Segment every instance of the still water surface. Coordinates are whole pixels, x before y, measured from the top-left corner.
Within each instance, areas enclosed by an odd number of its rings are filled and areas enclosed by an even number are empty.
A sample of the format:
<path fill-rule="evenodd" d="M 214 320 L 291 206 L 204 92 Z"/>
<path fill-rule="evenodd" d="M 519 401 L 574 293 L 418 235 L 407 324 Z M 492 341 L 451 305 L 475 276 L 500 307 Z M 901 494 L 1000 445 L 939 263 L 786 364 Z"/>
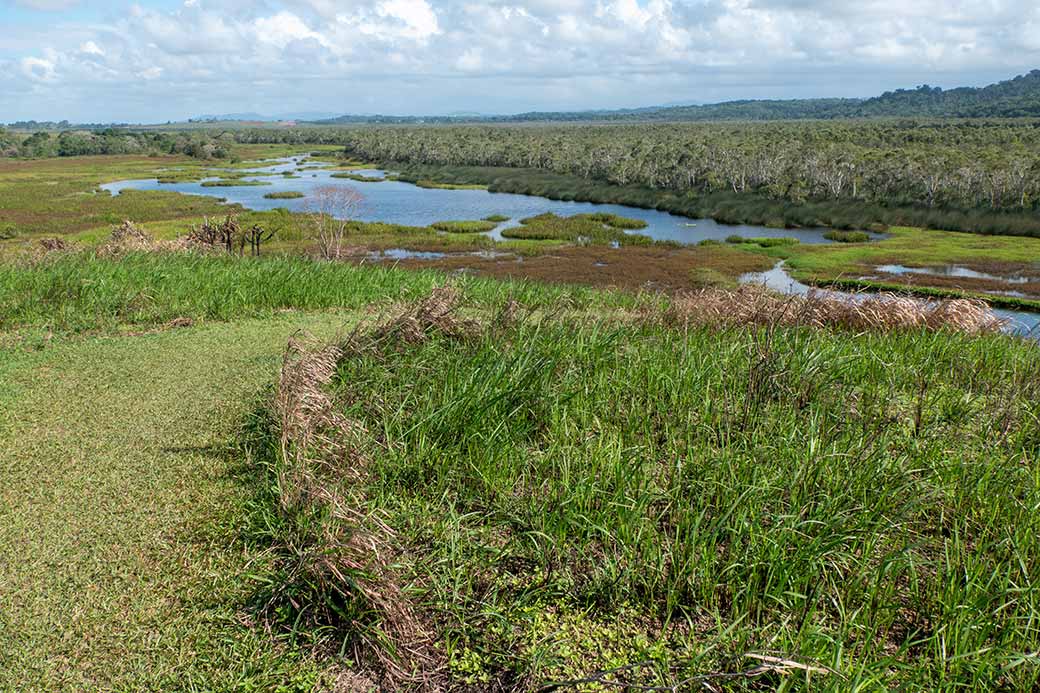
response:
<path fill-rule="evenodd" d="M 364 197 L 358 219 L 414 226 L 427 226 L 437 221 L 478 219 L 497 214 L 511 218 L 487 234 L 499 240 L 502 229 L 517 225 L 519 219 L 548 212 L 563 216 L 585 213 L 605 212 L 646 221 L 648 227 L 634 232 L 656 239 L 694 244 L 706 239 L 723 240 L 734 233 L 747 237 L 793 237 L 804 243 L 830 243 L 822 236 L 827 229 L 774 229 L 760 226 L 724 225 L 708 219 L 693 220 L 663 212 L 620 205 L 557 201 L 539 197 L 474 190 L 429 189 L 394 181 L 362 182 L 332 176 L 327 164 L 305 161 L 306 156 L 274 160 L 269 166 L 248 170 L 252 173 L 273 175 L 247 176 L 244 180 L 264 181 L 270 185 L 242 187 L 204 187 L 198 182 L 164 184 L 155 179 L 127 180 L 100 186 L 114 195 L 126 190 L 160 190 L 222 198 L 252 210 L 288 209 L 292 211 L 306 211 L 317 188 L 331 185 L 352 188 Z M 788 294 L 806 294 L 812 288 L 794 280 L 780 264 L 768 272 L 745 275 L 741 281 L 765 284 L 771 288 Z M 1040 313 L 1003 310 L 994 311 L 1008 321 L 1007 331 L 1040 339 Z M 301 192 L 305 197 L 293 199 L 266 199 L 268 192 Z M 351 172 L 378 180 L 385 175 L 384 171 L 372 169 Z M 861 294 L 825 290 L 830 294 L 860 301 Z"/>
<path fill-rule="evenodd" d="M 632 232 L 658 239 L 691 244 L 707 239 L 723 240 L 733 234 L 749 237 L 793 237 L 804 243 L 830 243 L 822 236 L 827 229 L 773 229 L 759 226 L 725 225 L 706 219 L 695 220 L 663 212 L 620 205 L 557 201 L 539 197 L 505 193 L 492 193 L 485 190 L 453 190 L 421 188 L 408 183 L 392 181 L 363 182 L 331 177 L 334 172 L 310 162 L 302 169 L 302 157 L 293 157 L 250 171 L 254 173 L 275 174 L 290 172 L 299 177 L 288 178 L 281 175 L 267 175 L 244 178 L 271 184 L 246 187 L 204 187 L 198 182 L 164 184 L 155 179 L 129 180 L 103 185 L 103 189 L 115 194 L 125 190 L 159 190 L 223 198 L 251 210 L 288 209 L 292 211 L 305 211 L 312 203 L 312 196 L 316 188 L 331 185 L 353 189 L 362 195 L 363 200 L 358 218 L 363 221 L 375 221 L 414 226 L 427 226 L 437 221 L 456 220 L 474 220 L 497 214 L 512 218 L 488 234 L 499 240 L 502 229 L 517 225 L 519 219 L 549 212 L 564 216 L 586 213 L 605 212 L 646 221 L 647 228 Z M 265 193 L 301 192 L 305 197 L 293 199 L 265 199 Z M 385 172 L 373 169 L 350 172 L 380 179 Z"/>

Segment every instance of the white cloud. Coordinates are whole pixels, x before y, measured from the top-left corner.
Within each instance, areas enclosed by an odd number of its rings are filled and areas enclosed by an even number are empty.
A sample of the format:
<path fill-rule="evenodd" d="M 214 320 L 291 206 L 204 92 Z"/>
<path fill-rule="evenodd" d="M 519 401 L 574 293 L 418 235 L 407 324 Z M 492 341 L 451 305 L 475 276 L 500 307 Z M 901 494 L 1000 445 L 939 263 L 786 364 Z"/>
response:
<path fill-rule="evenodd" d="M 26 57 L 21 59 L 20 64 L 23 75 L 30 80 L 36 82 L 51 82 L 55 81 L 57 76 L 54 63 L 52 61 L 35 57 Z"/>
<path fill-rule="evenodd" d="M 68 9 L 79 4 L 79 0 L 14 0 L 14 4 L 25 8 L 46 11 L 56 11 Z"/>
<path fill-rule="evenodd" d="M 457 69 L 468 72 L 475 72 L 480 70 L 484 64 L 482 53 L 479 49 L 467 49 L 458 59 L 456 62 Z"/>
<path fill-rule="evenodd" d="M 297 16 L 287 11 L 283 11 L 275 15 L 256 19 L 253 25 L 258 40 L 282 47 L 293 41 L 300 40 L 313 39 L 326 46 L 327 42 L 324 36 L 312 30 Z"/>
<path fill-rule="evenodd" d="M 336 15 L 336 22 L 344 28 L 356 29 L 365 35 L 384 41 L 395 41 L 401 39 L 422 42 L 441 32 L 437 14 L 427 0 L 381 0 L 352 13 L 341 13 Z"/>
<path fill-rule="evenodd" d="M 868 95 L 885 89 L 927 82 L 947 86 L 982 83 L 1040 66 L 1040 6 L 1032 0 L 918 0 L 867 0 L 841 4 L 819 0 L 264 0 L 184 0 L 174 9 L 155 9 L 152 0 L 138 0 L 121 18 L 64 19 L 44 24 L 4 25 L 1 58 L 8 61 L 0 92 L 0 111 L 12 117 L 42 115 L 56 98 L 93 119 L 165 118 L 219 110 L 278 109 L 291 100 L 293 109 L 398 112 L 493 111 L 646 105 L 681 100 L 828 95 Z M 36 9 L 67 7 L 70 0 L 17 0 Z M 15 95 L 32 92 L 36 101 Z"/>
<path fill-rule="evenodd" d="M 104 51 L 93 41 L 87 41 L 80 46 L 80 52 L 89 55 L 104 56 Z"/>

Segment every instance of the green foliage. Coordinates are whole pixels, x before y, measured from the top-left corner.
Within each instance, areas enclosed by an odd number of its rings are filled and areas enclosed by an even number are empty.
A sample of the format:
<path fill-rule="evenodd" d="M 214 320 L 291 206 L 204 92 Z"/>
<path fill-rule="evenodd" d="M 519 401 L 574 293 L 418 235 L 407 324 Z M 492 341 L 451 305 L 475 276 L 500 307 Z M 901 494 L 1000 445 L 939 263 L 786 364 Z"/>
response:
<path fill-rule="evenodd" d="M 834 230 L 824 233 L 824 237 L 829 240 L 842 243 L 862 243 L 870 241 L 871 237 L 868 233 L 860 231 L 837 231 Z"/>
<path fill-rule="evenodd" d="M 245 317 L 267 317 L 282 309 L 354 308 L 392 298 L 398 300 L 417 297 L 445 279 L 441 273 L 313 261 L 305 257 L 268 256 L 244 259 L 235 257 L 173 253 L 130 253 L 116 258 L 74 252 L 57 253 L 31 265 L 0 261 L 0 329 L 46 325 L 66 332 L 110 328 L 126 324 L 159 324 L 181 317 L 203 320 L 226 320 Z M 633 299 L 624 295 L 605 295 L 591 289 L 470 279 L 462 282 L 475 297 L 490 298 L 511 295 L 534 306 L 566 296 L 575 305 L 629 305 Z"/>
<path fill-rule="evenodd" d="M 431 227 L 437 230 L 452 233 L 477 233 L 490 231 L 495 228 L 497 224 L 491 221 L 440 221 L 431 224 Z"/>
<path fill-rule="evenodd" d="M 335 178 L 346 179 L 358 182 L 369 182 L 373 183 L 378 182 L 384 182 L 384 178 L 363 175 L 350 172 L 338 172 L 330 174 L 330 178 Z"/>
<path fill-rule="evenodd" d="M 598 214 L 581 214 L 568 217 L 560 217 L 552 213 L 546 213 L 520 220 L 521 226 L 505 229 L 501 232 L 503 237 L 517 239 L 540 240 L 562 240 L 581 243 L 588 243 L 628 245 L 647 245 L 654 242 L 646 236 L 625 233 L 620 227 L 631 226 L 640 222 L 610 215 Z"/>
<path fill-rule="evenodd" d="M 734 234 L 726 237 L 726 242 L 732 244 L 753 244 L 763 248 L 767 248 L 799 244 L 799 239 L 790 237 L 757 237 L 747 238 L 738 234 Z"/>
<path fill-rule="evenodd" d="M 1036 515 L 1040 486 L 1028 461 L 1040 453 L 1036 382 L 1006 375 L 1040 369 L 1040 351 L 1005 337 L 973 339 L 944 334 L 847 335 L 797 328 L 769 330 L 678 330 L 637 321 L 533 321 L 506 328 L 489 317 L 486 330 L 450 338 L 433 325 L 416 338 L 354 342 L 339 363 L 332 393 L 352 435 L 342 439 L 366 465 L 328 474 L 326 491 L 359 504 L 347 517 L 378 517 L 391 531 L 396 580 L 410 589 L 410 607 L 438 614 L 436 640 L 448 644 L 452 671 L 475 683 L 518 679 L 533 689 L 547 680 L 650 659 L 679 679 L 684 672 L 731 671 L 745 652 L 774 651 L 796 661 L 823 663 L 838 674 L 767 679 L 786 690 L 1034 688 L 1040 681 L 1036 667 L 1006 665 L 1039 648 L 1040 595 L 1021 587 L 1040 579 Z M 1002 411 L 1010 424 L 995 438 L 988 412 Z M 342 531 L 341 521 L 328 516 L 328 532 Z"/>
<path fill-rule="evenodd" d="M 1034 213 L 1040 198 L 1040 131 L 1029 121 L 986 121 L 978 123 L 917 121 L 838 121 L 800 123 L 682 124 L 615 125 L 592 128 L 553 126 L 512 127 L 368 128 L 345 132 L 348 155 L 383 162 L 401 169 L 403 180 L 444 182 L 456 186 L 488 184 L 491 191 L 543 194 L 557 199 L 624 203 L 724 221 L 786 226 L 829 226 L 841 229 L 861 229 L 877 223 L 1013 234 L 1040 234 L 1040 221 Z M 562 155 L 559 142 L 568 143 Z"/>
<path fill-rule="evenodd" d="M 273 184 L 267 181 L 249 180 L 245 180 L 237 178 L 228 178 L 219 180 L 201 182 L 201 187 L 243 187 L 268 186 Z"/>
<path fill-rule="evenodd" d="M 264 198 L 269 199 L 296 199 L 305 197 L 304 193 L 297 191 L 284 191 L 280 192 L 265 193 Z"/>
<path fill-rule="evenodd" d="M 594 213 L 585 215 L 588 219 L 602 223 L 612 228 L 626 230 L 636 230 L 645 228 L 649 225 L 643 220 L 628 218 L 613 214 L 607 213 Z"/>
<path fill-rule="evenodd" d="M 484 217 L 484 221 L 493 222 L 497 224 L 505 222 L 510 221 L 510 217 L 503 215 L 497 214 Z"/>

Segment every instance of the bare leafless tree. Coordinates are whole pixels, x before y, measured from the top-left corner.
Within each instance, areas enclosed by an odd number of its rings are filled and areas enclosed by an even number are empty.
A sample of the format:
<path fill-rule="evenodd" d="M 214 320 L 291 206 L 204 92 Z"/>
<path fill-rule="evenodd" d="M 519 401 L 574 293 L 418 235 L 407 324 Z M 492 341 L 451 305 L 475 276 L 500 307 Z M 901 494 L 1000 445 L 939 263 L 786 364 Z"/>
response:
<path fill-rule="evenodd" d="M 311 234 L 323 259 L 333 259 L 338 257 L 352 220 L 359 212 L 363 197 L 354 188 L 329 185 L 315 189 L 309 205 L 310 225 Z"/>

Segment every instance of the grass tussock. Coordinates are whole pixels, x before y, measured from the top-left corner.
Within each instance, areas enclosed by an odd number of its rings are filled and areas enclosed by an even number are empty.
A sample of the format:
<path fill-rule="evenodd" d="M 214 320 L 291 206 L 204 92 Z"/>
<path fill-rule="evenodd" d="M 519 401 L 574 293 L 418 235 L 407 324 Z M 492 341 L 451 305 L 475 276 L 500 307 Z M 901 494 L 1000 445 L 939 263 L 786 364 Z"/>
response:
<path fill-rule="evenodd" d="M 764 248 L 768 248 L 793 245 L 799 244 L 799 239 L 791 237 L 753 237 L 749 238 L 736 234 L 726 237 L 726 242 L 732 244 L 752 244 Z"/>
<path fill-rule="evenodd" d="M 552 213 L 545 213 L 537 216 L 520 219 L 521 225 L 502 230 L 502 236 L 506 238 L 533 240 L 557 240 L 581 243 L 628 245 L 649 245 L 655 243 L 648 236 L 626 233 L 626 230 L 642 228 L 647 224 L 639 220 L 625 218 L 610 214 L 581 214 L 568 217 L 561 217 Z"/>
<path fill-rule="evenodd" d="M 247 180 L 236 178 L 229 178 L 217 180 L 200 182 L 200 187 L 247 187 L 268 186 L 273 184 L 269 181 Z"/>
<path fill-rule="evenodd" d="M 871 237 L 868 233 L 861 231 L 842 231 L 832 230 L 824 233 L 824 238 L 839 243 L 864 243 L 870 241 Z"/>
<path fill-rule="evenodd" d="M 73 252 L 36 253 L 25 261 L 0 262 L 0 329 L 47 328 L 62 333 L 161 325 L 182 316 L 200 322 L 266 317 L 288 310 L 350 310 L 385 301 L 407 301 L 426 295 L 433 287 L 443 283 L 446 275 L 437 271 L 406 271 L 389 267 L 322 262 L 304 257 L 267 255 L 257 258 L 242 258 L 221 253 L 177 252 L 130 252 L 115 254 L 80 249 Z M 625 293 L 604 293 L 587 287 L 559 286 L 529 282 L 494 281 L 463 277 L 458 280 L 470 296 L 485 302 L 510 296 L 532 307 L 553 305 L 563 299 L 582 309 L 632 306 L 639 298 Z"/>
<path fill-rule="evenodd" d="M 497 225 L 495 222 L 487 220 L 463 220 L 459 221 L 439 221 L 431 224 L 431 228 L 449 233 L 480 233 L 493 230 Z"/>
<path fill-rule="evenodd" d="M 976 688 L 1028 689 L 1040 682 L 1035 669 L 1020 662 L 1037 648 L 1038 596 L 1020 586 L 1038 579 L 1034 508 L 1040 497 L 1028 460 L 1039 450 L 1037 351 L 1010 339 L 899 329 L 864 333 L 790 328 L 806 321 L 747 319 L 753 329 L 734 329 L 728 316 L 701 330 L 696 321 L 752 308 L 705 306 L 710 293 L 657 321 L 526 315 L 473 303 L 463 318 L 460 292 L 441 288 L 425 299 L 300 363 L 293 346 L 279 388 L 275 411 L 304 412 L 306 424 L 279 412 L 283 434 L 275 469 L 285 536 L 279 549 L 290 566 L 316 553 L 318 576 L 282 573 L 283 620 L 299 624 L 303 613 L 333 617 L 306 625 L 337 650 L 357 653 L 356 671 L 388 690 L 539 690 L 547 684 L 674 687 L 687 680 L 706 688 L 810 690 Z M 951 309 L 921 326 L 971 325 Z M 344 605 L 337 610 L 315 609 L 312 601 Z"/>
<path fill-rule="evenodd" d="M 381 177 L 369 176 L 345 171 L 330 174 L 331 178 L 347 179 L 352 181 L 372 183 L 385 182 L 385 178 Z"/>
<path fill-rule="evenodd" d="M 364 441 L 371 438 L 364 424 L 341 413 L 342 399 L 335 402 L 328 391 L 342 360 L 380 351 L 390 345 L 403 347 L 419 345 L 433 334 L 452 339 L 472 338 L 480 327 L 477 322 L 455 316 L 462 294 L 455 288 L 443 287 L 371 330 L 357 329 L 339 345 L 321 344 L 312 339 L 294 338 L 288 345 L 270 410 L 278 434 L 278 449 L 270 467 L 275 489 L 278 533 L 271 537 L 281 557 L 277 576 L 263 595 L 263 610 L 276 621 L 292 610 L 294 624 L 320 629 L 332 625 L 352 638 L 384 689 L 440 690 L 444 660 L 431 632 L 403 590 L 403 578 L 396 568 L 399 558 L 395 532 L 375 513 L 366 511 L 366 501 L 362 495 L 370 456 Z"/>
<path fill-rule="evenodd" d="M 863 295 L 859 300 L 851 300 L 821 292 L 812 292 L 807 296 L 785 296 L 761 287 L 745 286 L 737 289 L 710 288 L 677 296 L 664 314 L 666 322 L 679 325 L 736 325 L 767 326 L 778 325 L 840 328 L 858 331 L 925 330 L 947 330 L 971 334 L 998 332 L 1003 323 L 983 300 L 955 299 L 936 301 L 924 301 L 894 294 Z"/>
<path fill-rule="evenodd" d="M 283 191 L 281 192 L 276 192 L 266 193 L 264 196 L 265 199 L 297 199 L 305 197 L 304 193 L 297 191 Z"/>

